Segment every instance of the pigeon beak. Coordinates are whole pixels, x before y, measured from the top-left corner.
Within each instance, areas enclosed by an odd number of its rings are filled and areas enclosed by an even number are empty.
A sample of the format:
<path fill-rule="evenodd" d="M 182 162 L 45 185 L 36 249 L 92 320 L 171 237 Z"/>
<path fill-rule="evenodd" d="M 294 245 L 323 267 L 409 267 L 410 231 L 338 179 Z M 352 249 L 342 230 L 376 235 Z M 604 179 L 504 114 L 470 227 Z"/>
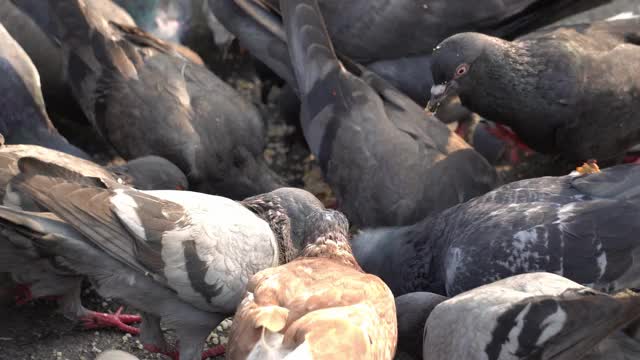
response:
<path fill-rule="evenodd" d="M 456 95 L 457 84 L 455 80 L 449 82 L 444 84 L 435 85 L 431 87 L 431 96 L 429 100 L 425 109 L 426 111 L 434 113 L 442 102 L 444 102 L 447 98 L 451 96 Z"/>

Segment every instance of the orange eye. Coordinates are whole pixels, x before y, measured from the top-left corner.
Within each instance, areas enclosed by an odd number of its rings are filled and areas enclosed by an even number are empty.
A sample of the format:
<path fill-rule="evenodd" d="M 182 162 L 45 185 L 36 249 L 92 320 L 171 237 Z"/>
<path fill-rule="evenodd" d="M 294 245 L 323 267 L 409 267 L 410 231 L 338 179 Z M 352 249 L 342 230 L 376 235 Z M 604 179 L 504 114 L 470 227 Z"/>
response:
<path fill-rule="evenodd" d="M 455 72 L 455 77 L 457 78 L 465 74 L 468 70 L 468 65 L 466 64 L 462 64 L 458 66 Z"/>

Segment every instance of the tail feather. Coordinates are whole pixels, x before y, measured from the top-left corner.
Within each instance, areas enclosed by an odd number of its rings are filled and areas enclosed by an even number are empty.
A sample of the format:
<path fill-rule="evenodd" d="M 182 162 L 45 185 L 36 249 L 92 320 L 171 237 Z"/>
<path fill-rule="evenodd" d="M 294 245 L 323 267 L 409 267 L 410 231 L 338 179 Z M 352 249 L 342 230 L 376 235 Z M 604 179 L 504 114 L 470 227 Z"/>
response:
<path fill-rule="evenodd" d="M 288 41 L 289 51 L 300 91 L 304 95 L 308 95 L 317 84 L 323 81 L 330 72 L 339 71 L 341 68 L 316 0 L 281 0 L 280 8 L 283 14 L 286 33 Z"/>
<path fill-rule="evenodd" d="M 264 306 L 256 309 L 253 320 L 256 328 L 262 327 L 271 332 L 278 332 L 282 330 L 285 326 L 287 322 L 289 311 L 288 309 L 278 306 Z"/>

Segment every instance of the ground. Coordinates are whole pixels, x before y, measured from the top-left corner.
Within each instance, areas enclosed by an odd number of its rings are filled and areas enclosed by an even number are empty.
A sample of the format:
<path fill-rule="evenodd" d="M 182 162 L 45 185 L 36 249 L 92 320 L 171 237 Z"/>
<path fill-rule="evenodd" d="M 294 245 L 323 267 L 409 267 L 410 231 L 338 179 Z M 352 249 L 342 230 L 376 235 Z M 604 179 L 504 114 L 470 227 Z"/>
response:
<path fill-rule="evenodd" d="M 121 349 L 132 353 L 144 360 L 166 358 L 141 350 L 142 345 L 134 338 L 112 330 L 84 331 L 57 313 L 55 303 L 51 301 L 42 300 L 19 306 L 12 304 L 10 294 L 6 294 L 7 288 L 1 285 L 6 284 L 0 273 L 0 360 L 48 360 L 93 360 L 99 352 L 111 349 Z M 257 104 L 265 117 L 268 128 L 269 143 L 264 155 L 273 168 L 287 179 L 292 185 L 303 186 L 317 195 L 327 204 L 331 204 L 333 200 L 327 186 L 322 182 L 320 171 L 307 149 L 303 139 L 295 126 L 286 123 L 278 113 L 277 107 L 274 101 L 277 90 L 272 91 L 267 106 L 259 102 L 261 85 L 254 75 L 246 72 L 241 65 L 229 73 L 230 82 L 246 96 Z M 640 5 L 637 0 L 616 0 L 611 6 L 586 14 L 567 19 L 565 23 L 572 23 L 611 16 L 623 11 L 635 10 L 640 12 Z M 88 288 L 83 296 L 84 305 L 91 309 L 101 311 L 115 311 L 120 305 L 114 301 L 102 299 Z M 550 159 L 537 155 L 533 162 L 538 165 L 515 169 L 502 169 L 508 180 L 536 175 L 534 170 L 541 164 L 549 163 Z M 63 127 L 62 131 L 74 142 L 89 138 L 85 134 L 89 130 L 76 124 L 64 126 L 63 122 L 57 126 Z M 215 345 L 226 336 L 226 330 L 219 327 L 208 340 L 210 346 Z M 112 159 L 110 155 L 98 152 L 97 157 L 104 162 Z M 166 330 L 166 336 L 171 341 L 175 340 L 172 330 Z M 228 327 L 228 321 L 223 324 Z M 135 312 L 134 308 L 128 311 Z"/>

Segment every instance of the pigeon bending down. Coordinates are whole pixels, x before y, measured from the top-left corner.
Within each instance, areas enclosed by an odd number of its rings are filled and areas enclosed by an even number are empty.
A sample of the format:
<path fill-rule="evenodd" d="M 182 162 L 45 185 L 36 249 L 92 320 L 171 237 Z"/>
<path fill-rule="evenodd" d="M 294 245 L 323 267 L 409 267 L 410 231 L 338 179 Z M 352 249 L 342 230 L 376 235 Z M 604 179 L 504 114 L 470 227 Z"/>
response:
<path fill-rule="evenodd" d="M 428 214 L 442 210 L 491 190 L 496 182 L 495 170 L 467 144 L 437 119 L 424 113 L 423 109 L 376 75 L 348 61 L 344 62 L 354 73 L 346 70 L 335 55 L 316 2 L 306 0 L 282 4 L 285 29 L 257 7 L 249 8 L 247 16 L 254 15 L 250 29 L 255 28 L 255 24 L 264 24 L 256 36 L 269 47 L 255 54 L 265 63 L 276 68 L 292 64 L 296 86 L 302 97 L 302 128 L 311 151 L 319 161 L 325 178 L 336 195 L 339 209 L 358 227 L 408 224 L 416 222 Z M 282 36 L 286 33 L 289 51 Z M 260 54 L 268 55 L 261 59 Z"/>
<path fill-rule="evenodd" d="M 427 218 L 411 226 L 365 230 L 353 238 L 352 243 L 354 255 L 364 270 L 383 278 L 397 297 L 410 292 L 425 291 L 451 296 L 516 274 L 543 271 L 558 274 L 578 283 L 606 292 L 640 287 L 640 241 L 637 235 L 640 230 L 640 165 L 621 165 L 598 172 L 590 163 L 579 169 L 586 174 L 528 179 L 505 185 L 491 192 Z"/>
<path fill-rule="evenodd" d="M 425 95 L 433 84 L 429 69 L 431 52 L 438 42 L 447 37 L 463 31 L 475 31 L 503 38 L 511 39 L 572 15 L 610 2 L 610 0 L 480 0 L 470 3 L 466 0 L 433 0 L 426 2 L 411 0 L 352 0 L 347 2 L 339 0 L 319 0 L 319 6 L 326 21 L 327 30 L 338 52 L 365 65 L 422 106 L 426 103 Z M 222 13 L 215 14 L 234 33 L 234 27 L 226 22 L 232 21 Z M 213 3 L 233 2 L 241 3 L 253 0 L 209 0 L 209 7 Z M 278 0 L 258 0 L 272 7 L 277 7 Z"/>
<path fill-rule="evenodd" d="M 34 198 L 39 205 L 53 213 L 31 213 L 0 207 L 3 230 L 11 241 L 29 239 L 38 250 L 50 255 L 56 263 L 89 279 L 102 296 L 119 299 L 142 311 L 141 340 L 149 350 L 177 356 L 184 360 L 200 360 L 204 339 L 224 318 L 232 314 L 240 301 L 247 282 L 252 275 L 263 269 L 285 263 L 293 259 L 302 247 L 300 237 L 306 226 L 314 226 L 306 217 L 324 209 L 320 201 L 304 190 L 284 188 L 238 202 L 222 197 L 183 191 L 139 191 L 129 188 L 104 188 L 97 179 L 80 177 L 34 159 L 22 159 L 19 163 L 23 175 L 14 181 L 14 188 Z M 160 319 L 166 327 L 176 329 L 179 344 L 179 353 L 165 342 L 160 326 Z M 216 355 L 219 349 L 213 349 L 203 355 Z"/>
<path fill-rule="evenodd" d="M 608 21 L 542 30 L 511 42 L 476 33 L 465 33 L 452 36 L 439 44 L 433 54 L 431 70 L 436 85 L 432 87 L 429 108 L 434 109 L 441 100 L 458 94 L 464 106 L 488 119 L 510 126 L 522 141 L 538 152 L 563 155 L 567 160 L 582 161 L 594 158 L 601 162 L 612 162 L 622 160 L 625 151 L 640 141 L 640 16 L 636 18 Z"/>
<path fill-rule="evenodd" d="M 441 303 L 431 312 L 424 329 L 424 345 L 423 354 L 425 360 L 444 360 L 457 359 L 476 360 L 487 359 L 500 360 L 533 359 L 573 360 L 632 360 L 640 357 L 640 339 L 631 334 L 640 316 L 640 296 L 636 291 L 627 290 L 610 295 L 587 288 L 560 276 L 548 273 L 529 273 L 515 276 L 473 289 Z"/>
<path fill-rule="evenodd" d="M 235 315 L 230 335 L 228 359 L 385 359 L 392 359 L 395 352 L 397 329 L 394 300 L 391 291 L 379 278 L 364 273 L 352 255 L 348 240 L 348 222 L 340 212 L 328 210 L 312 215 L 309 220 L 315 225 L 307 227 L 302 250 L 298 258 L 287 264 L 261 271 L 252 277 L 247 286 L 247 291 Z"/>
<path fill-rule="evenodd" d="M 83 0 L 52 0 L 47 2 L 56 22 L 66 55 L 68 78 L 76 98 L 93 125 L 112 146 L 126 159 L 148 155 L 162 156 L 174 163 L 187 174 L 191 187 L 195 190 L 240 199 L 279 188 L 284 183 L 267 165 L 262 155 L 265 141 L 264 124 L 256 108 L 245 100 L 232 88 L 201 65 L 193 62 L 175 46 L 157 39 L 135 27 L 108 20 Z M 19 5 L 27 0 L 13 0 Z"/>
<path fill-rule="evenodd" d="M 70 144 L 55 128 L 48 116 L 41 89 L 40 78 L 37 70 L 28 55 L 6 30 L 0 22 L 0 94 L 0 132 L 4 137 L 5 144 L 34 144 L 57 150 L 85 159 L 91 158 L 85 152 Z"/>
<path fill-rule="evenodd" d="M 128 332 L 137 333 L 137 329 L 132 328 L 127 325 L 140 320 L 139 316 L 119 314 L 115 315 L 99 313 L 84 308 L 81 303 L 80 296 L 82 277 L 70 269 L 60 265 L 51 254 L 41 251 L 29 238 L 13 237 L 6 231 L 0 231 L 0 272 L 7 272 L 11 274 L 14 281 L 19 284 L 16 290 L 16 302 L 22 304 L 36 298 L 56 296 L 62 312 L 68 319 L 81 321 L 86 328 L 108 327 L 114 326 Z M 186 189 L 187 183 L 185 175 L 174 165 L 164 159 L 156 157 L 146 157 L 134 160 L 125 165 L 113 168 L 104 168 L 96 164 L 67 154 L 33 145 L 7 145 L 0 147 L 0 197 L 3 205 L 26 211 L 40 211 L 41 209 L 29 196 L 11 187 L 10 182 L 21 173 L 18 164 L 20 159 L 27 157 L 34 158 L 86 176 L 101 178 L 120 184 L 127 184 L 143 189 L 172 189 L 181 188 Z"/>

